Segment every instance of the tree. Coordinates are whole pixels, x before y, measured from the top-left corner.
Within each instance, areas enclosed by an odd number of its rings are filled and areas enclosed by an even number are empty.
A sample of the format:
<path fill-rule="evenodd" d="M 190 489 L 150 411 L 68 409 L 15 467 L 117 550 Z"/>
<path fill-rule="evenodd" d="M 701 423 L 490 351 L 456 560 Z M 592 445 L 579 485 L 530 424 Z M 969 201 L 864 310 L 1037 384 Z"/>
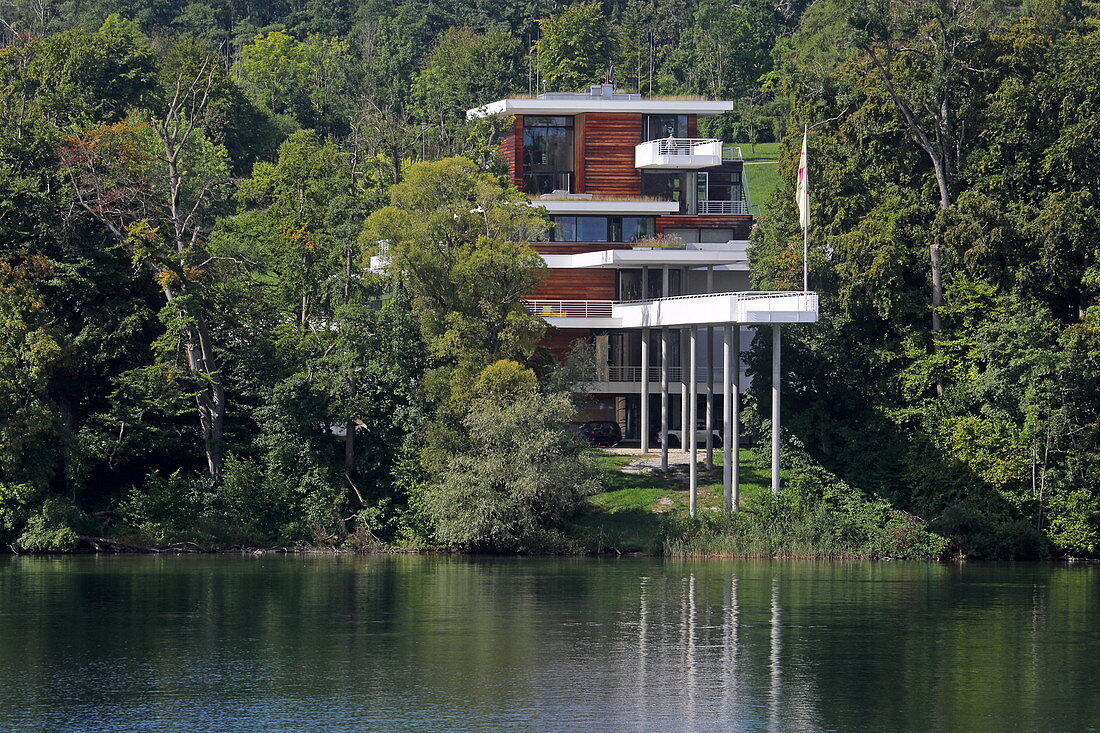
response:
<path fill-rule="evenodd" d="M 934 170 L 940 210 L 950 206 L 958 192 L 958 166 L 975 131 L 966 125 L 973 117 L 973 107 L 978 99 L 989 58 L 981 58 L 989 32 L 1004 17 L 997 0 L 877 0 L 871 3 L 855 2 L 848 3 L 854 44 L 861 49 L 879 76 L 917 145 L 928 157 Z M 944 289 L 939 242 L 933 240 L 929 246 L 932 298 L 932 329 L 935 336 L 942 331 L 940 312 Z M 937 392 L 943 392 L 943 384 L 937 382 Z"/>
<path fill-rule="evenodd" d="M 529 205 L 524 195 L 510 185 L 502 185 L 496 176 L 479 170 L 473 162 L 458 157 L 418 164 L 410 167 L 405 181 L 391 188 L 391 204 L 368 217 L 363 240 L 369 243 L 381 243 L 390 273 L 408 290 L 426 343 L 434 356 L 456 366 L 466 375 L 453 386 L 460 392 L 467 392 L 480 369 L 501 358 L 527 359 L 544 328 L 541 319 L 527 311 L 520 300 L 536 286 L 544 269 L 541 258 L 526 242 L 537 241 L 548 225 L 542 210 Z"/>
<path fill-rule="evenodd" d="M 226 150 L 210 142 L 200 128 L 213 80 L 211 58 L 192 75 L 179 74 L 159 116 L 134 114 L 117 124 L 94 128 L 83 135 L 70 136 L 59 151 L 72 183 L 76 203 L 103 223 L 119 243 L 129 248 L 135 263 L 151 273 L 164 294 L 168 307 L 161 314 L 169 330 L 161 345 L 173 352 L 178 339 L 192 377 L 196 380 L 195 396 L 208 470 L 216 482 L 220 477 L 224 456 L 224 424 L 227 404 L 218 351 L 203 298 L 203 281 L 217 265 L 204 246 L 218 203 L 225 198 L 229 181 Z"/>
<path fill-rule="evenodd" d="M 504 380 L 510 386 L 500 391 L 491 391 L 478 398 L 464 421 L 471 447 L 452 458 L 437 483 L 432 484 L 425 499 L 436 526 L 436 538 L 446 546 L 476 550 L 537 550 L 553 544 L 552 530 L 576 511 L 584 497 L 596 491 L 594 472 L 585 459 L 583 442 L 568 426 L 575 409 L 567 394 L 539 392 L 521 378 Z M 492 384 L 501 385 L 500 379 L 488 379 Z"/>
<path fill-rule="evenodd" d="M 514 93 L 521 86 L 520 43 L 505 31 L 496 31 L 480 34 L 468 28 L 450 28 L 436 39 L 415 79 L 414 89 L 417 111 L 425 120 L 435 118 L 442 149 L 454 152 L 458 136 L 465 122 L 465 110 Z"/>
<path fill-rule="evenodd" d="M 541 77 L 542 91 L 577 91 L 600 80 L 609 67 L 614 51 L 613 36 L 599 2 L 580 2 L 558 14 L 539 20 L 540 36 L 535 45 L 536 65 Z"/>

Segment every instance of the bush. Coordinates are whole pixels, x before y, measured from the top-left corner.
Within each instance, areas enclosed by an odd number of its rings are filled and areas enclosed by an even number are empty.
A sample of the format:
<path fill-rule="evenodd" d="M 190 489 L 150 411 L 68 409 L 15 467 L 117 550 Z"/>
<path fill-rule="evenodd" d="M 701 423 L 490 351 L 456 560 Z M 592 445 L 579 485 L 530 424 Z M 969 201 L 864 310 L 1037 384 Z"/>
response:
<path fill-rule="evenodd" d="M 34 552 L 52 551 L 59 552 L 71 551 L 77 545 L 78 535 L 73 526 L 79 520 L 79 511 L 68 501 L 58 496 L 51 496 L 46 499 L 38 510 L 31 514 L 22 533 L 15 544 L 18 549 Z"/>
<path fill-rule="evenodd" d="M 665 544 L 666 553 L 680 555 L 730 554 L 781 557 L 851 557 L 913 559 L 936 559 L 944 553 L 947 543 L 944 538 L 932 532 L 921 518 L 895 509 L 887 502 L 877 497 L 868 497 L 816 463 L 796 443 L 785 448 L 786 480 L 779 494 L 764 493 L 756 497 L 726 522 L 723 518 L 709 517 L 674 525 Z"/>
<path fill-rule="evenodd" d="M 439 480 L 426 487 L 425 505 L 434 522 L 436 539 L 445 545 L 461 549 L 526 551 L 547 549 L 547 530 L 557 528 L 578 509 L 583 498 L 596 490 L 595 471 L 585 457 L 583 443 L 567 423 L 575 411 L 568 395 L 531 390 L 513 396 L 489 395 L 478 399 L 464 422 L 471 447 L 450 457 Z"/>

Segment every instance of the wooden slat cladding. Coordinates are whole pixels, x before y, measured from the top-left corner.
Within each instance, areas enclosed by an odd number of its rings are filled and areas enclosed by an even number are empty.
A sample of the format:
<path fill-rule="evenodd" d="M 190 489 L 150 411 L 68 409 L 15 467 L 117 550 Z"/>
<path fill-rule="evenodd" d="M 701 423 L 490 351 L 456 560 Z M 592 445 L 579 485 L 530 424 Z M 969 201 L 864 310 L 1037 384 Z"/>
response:
<path fill-rule="evenodd" d="M 548 328 L 537 346 L 547 349 L 556 362 L 561 362 L 571 353 L 575 340 L 588 341 L 591 337 L 591 329 L 568 329 Z"/>
<path fill-rule="evenodd" d="M 501 143 L 500 148 L 502 154 L 508 164 L 513 184 L 522 189 L 522 157 L 523 135 L 523 116 L 517 115 L 514 119 L 512 130 Z"/>
<path fill-rule="evenodd" d="M 695 138 L 699 137 L 698 132 L 698 125 L 697 123 L 698 119 L 697 115 L 687 115 L 687 137 L 691 138 Z"/>
<path fill-rule="evenodd" d="M 667 229 L 690 228 L 734 228 L 735 239 L 748 239 L 752 227 L 753 217 L 748 215 L 701 215 L 699 216 L 665 216 L 657 218 L 655 223 L 656 233 L 662 233 Z"/>
<path fill-rule="evenodd" d="M 554 269 L 548 271 L 543 280 L 530 297 L 534 299 L 597 300 L 612 300 L 616 298 L 616 284 L 615 271 L 610 269 Z"/>
<path fill-rule="evenodd" d="M 584 168 L 583 172 L 584 192 L 597 195 L 628 196 L 641 196 L 641 173 L 634 165 L 635 146 L 641 142 L 642 128 L 642 114 L 585 113 L 583 125 Z"/>
<path fill-rule="evenodd" d="M 586 181 L 584 165 L 586 148 L 585 141 L 585 114 L 574 115 L 574 145 L 573 178 L 572 193 L 586 193 Z"/>

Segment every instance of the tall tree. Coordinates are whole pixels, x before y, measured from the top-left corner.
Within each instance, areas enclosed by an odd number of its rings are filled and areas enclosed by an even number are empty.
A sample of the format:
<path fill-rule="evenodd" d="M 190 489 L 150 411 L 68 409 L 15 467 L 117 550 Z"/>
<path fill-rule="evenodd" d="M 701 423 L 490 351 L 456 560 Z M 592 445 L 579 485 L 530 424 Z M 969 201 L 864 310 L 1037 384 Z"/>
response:
<path fill-rule="evenodd" d="M 607 70 L 614 54 L 613 35 L 599 2 L 582 2 L 571 6 L 558 14 L 539 20 L 540 36 L 535 45 L 536 63 L 541 79 L 541 91 L 578 91 L 587 85 L 598 83 Z"/>
<path fill-rule="evenodd" d="M 860 48 L 875 69 L 917 145 L 928 157 L 934 170 L 940 210 L 951 206 L 959 190 L 958 165 L 977 130 L 968 126 L 992 58 L 983 58 L 989 31 L 1005 17 L 999 0 L 876 0 L 872 2 L 847 2 L 853 43 Z M 944 286 L 939 242 L 933 239 L 929 245 L 931 272 L 933 334 L 939 334 L 943 328 L 939 310 L 943 305 Z M 944 386 L 937 381 L 937 389 L 941 394 Z"/>
<path fill-rule="evenodd" d="M 224 460 L 224 426 L 227 402 L 217 345 L 203 300 L 203 280 L 216 263 L 206 249 L 206 236 L 212 226 L 218 203 L 227 196 L 229 180 L 226 149 L 211 143 L 200 128 L 209 100 L 215 60 L 210 58 L 192 74 L 179 73 L 159 114 L 142 115 L 136 112 L 123 121 L 68 138 L 60 152 L 78 204 L 102 223 L 120 243 L 129 249 L 135 262 L 151 273 L 164 294 L 168 307 L 163 314 L 172 339 L 178 339 L 195 384 L 195 397 L 208 470 L 216 481 L 220 479 Z"/>

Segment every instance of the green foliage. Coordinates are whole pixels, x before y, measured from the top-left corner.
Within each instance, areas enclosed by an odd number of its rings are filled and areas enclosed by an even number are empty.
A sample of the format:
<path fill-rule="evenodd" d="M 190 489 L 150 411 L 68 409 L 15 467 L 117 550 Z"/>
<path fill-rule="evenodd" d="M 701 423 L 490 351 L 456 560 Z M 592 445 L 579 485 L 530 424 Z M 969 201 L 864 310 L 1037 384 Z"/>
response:
<path fill-rule="evenodd" d="M 41 506 L 28 517 L 24 530 L 14 544 L 17 549 L 33 552 L 70 551 L 75 548 L 78 538 L 77 531 L 72 527 L 79 512 L 71 503 L 62 497 L 50 496 L 45 499 Z"/>
<path fill-rule="evenodd" d="M 596 490 L 593 472 L 584 458 L 584 445 L 567 423 L 574 409 L 566 395 L 529 391 L 511 396 L 486 396 L 477 400 L 464 422 L 470 440 L 470 450 L 451 456 L 437 482 L 430 485 L 424 500 L 435 523 L 435 536 L 443 545 L 465 549 L 523 551 L 554 549 L 554 534 L 546 532 L 558 527 L 577 510 L 583 498 Z"/>
<path fill-rule="evenodd" d="M 611 29 L 598 2 L 579 2 L 552 16 L 539 20 L 540 35 L 535 45 L 536 63 L 545 88 L 539 91 L 580 91 L 588 85 L 598 83 L 607 72 L 614 49 Z"/>
<path fill-rule="evenodd" d="M 421 333 L 432 356 L 451 366 L 439 379 L 440 397 L 460 410 L 468 403 L 473 382 L 484 367 L 499 359 L 526 360 L 543 331 L 543 321 L 527 311 L 519 300 L 533 289 L 542 275 L 543 261 L 526 242 L 535 241 L 548 226 L 542 210 L 526 205 L 523 195 L 466 159 L 453 158 L 411 166 L 403 182 L 391 188 L 391 204 L 373 213 L 367 220 L 363 240 L 373 253 L 381 242 L 389 270 L 411 294 L 413 310 L 420 322 Z"/>

